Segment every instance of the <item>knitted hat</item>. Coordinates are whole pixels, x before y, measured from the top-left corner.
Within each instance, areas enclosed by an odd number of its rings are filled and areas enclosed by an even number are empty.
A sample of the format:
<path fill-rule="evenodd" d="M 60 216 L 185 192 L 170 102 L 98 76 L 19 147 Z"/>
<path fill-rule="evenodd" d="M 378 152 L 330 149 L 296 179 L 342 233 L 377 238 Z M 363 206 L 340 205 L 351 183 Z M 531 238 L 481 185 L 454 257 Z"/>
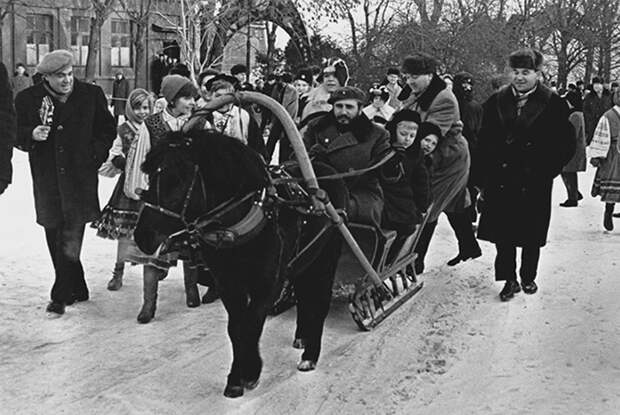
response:
<path fill-rule="evenodd" d="M 173 103 L 176 98 L 183 96 L 197 96 L 197 91 L 191 80 L 180 75 L 175 74 L 166 76 L 163 78 L 160 91 L 169 104 Z"/>
<path fill-rule="evenodd" d="M 421 139 L 429 135 L 433 134 L 437 136 L 439 138 L 443 137 L 442 136 L 440 128 L 436 125 L 430 122 L 424 122 L 420 123 L 419 128 L 417 134 L 417 138 Z"/>
<path fill-rule="evenodd" d="M 536 71 L 540 70 L 543 63 L 543 57 L 541 53 L 534 49 L 529 48 L 518 50 L 510 54 L 509 59 L 509 64 L 511 68 L 518 68 L 536 70 Z"/>
<path fill-rule="evenodd" d="M 349 78 L 349 71 L 345 61 L 339 58 L 333 58 L 328 60 L 327 64 L 317 79 L 318 82 L 323 82 L 323 78 L 324 74 L 333 73 L 339 82 L 341 87 L 347 86 Z"/>
<path fill-rule="evenodd" d="M 329 104 L 333 104 L 337 102 L 342 100 L 353 99 L 358 101 L 362 104 L 365 100 L 365 96 L 362 90 L 356 87 L 348 86 L 340 87 L 333 92 L 330 97 L 328 101 Z"/>
<path fill-rule="evenodd" d="M 73 65 L 73 57 L 72 53 L 66 50 L 58 49 L 60 50 L 55 50 L 46 54 L 36 68 L 37 72 L 46 75 L 53 74 L 61 71 L 64 69 Z"/>
<path fill-rule="evenodd" d="M 402 67 L 402 72 L 407 74 L 416 75 L 432 74 L 436 73 L 437 68 L 437 64 L 435 59 L 431 56 L 423 53 L 416 53 L 416 54 L 406 57 L 403 62 Z"/>
<path fill-rule="evenodd" d="M 241 64 L 237 64 L 233 66 L 232 65 L 230 72 L 233 76 L 238 74 L 245 73 L 247 72 L 247 68 L 245 65 Z"/>
<path fill-rule="evenodd" d="M 387 71 L 387 75 L 396 75 L 400 76 L 400 71 L 399 69 L 394 67 L 389 67 Z"/>
<path fill-rule="evenodd" d="M 310 85 L 312 85 L 313 81 L 313 76 L 312 69 L 310 68 L 303 68 L 298 71 L 296 75 L 295 80 L 300 80 L 305 82 Z"/>

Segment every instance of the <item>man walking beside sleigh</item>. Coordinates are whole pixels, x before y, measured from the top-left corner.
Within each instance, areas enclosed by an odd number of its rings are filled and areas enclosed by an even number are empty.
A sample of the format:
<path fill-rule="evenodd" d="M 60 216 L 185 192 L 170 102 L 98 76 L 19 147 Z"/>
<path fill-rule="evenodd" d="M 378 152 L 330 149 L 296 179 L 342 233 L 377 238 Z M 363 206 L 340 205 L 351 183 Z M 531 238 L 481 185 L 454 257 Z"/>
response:
<path fill-rule="evenodd" d="M 114 119 L 108 110 L 105 96 L 100 87 L 74 80 L 71 51 L 57 50 L 44 55 L 36 70 L 44 76 L 43 82 L 26 89 L 18 94 L 15 102 L 17 114 L 17 147 L 28 152 L 33 182 L 37 223 L 44 227 L 47 243 L 55 271 L 55 279 L 47 312 L 62 315 L 66 306 L 78 301 L 88 300 L 89 294 L 80 257 L 85 224 L 99 217 L 98 184 L 98 167 L 105 161 L 116 134 Z"/>

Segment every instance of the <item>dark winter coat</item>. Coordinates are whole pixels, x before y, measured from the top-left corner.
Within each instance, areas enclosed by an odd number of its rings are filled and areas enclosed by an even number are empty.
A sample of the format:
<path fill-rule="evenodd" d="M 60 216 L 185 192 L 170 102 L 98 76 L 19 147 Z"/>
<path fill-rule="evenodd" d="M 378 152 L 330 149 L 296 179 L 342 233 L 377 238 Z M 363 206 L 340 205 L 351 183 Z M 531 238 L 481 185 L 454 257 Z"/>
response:
<path fill-rule="evenodd" d="M 115 79 L 113 83 L 112 102 L 113 107 L 115 116 L 125 115 L 126 101 L 128 97 L 130 92 L 130 88 L 129 81 L 124 77 L 119 80 Z"/>
<path fill-rule="evenodd" d="M 608 110 L 613 107 L 611 94 L 607 90 L 603 90 L 602 96 L 599 98 L 595 92 L 591 91 L 585 97 L 583 104 L 583 110 L 585 126 L 586 140 L 586 146 L 591 143 L 596 127 L 601 116 Z"/>
<path fill-rule="evenodd" d="M 484 201 L 478 231 L 478 239 L 518 246 L 545 246 L 551 213 L 551 194 L 553 180 L 575 153 L 575 141 L 573 130 L 568 120 L 568 108 L 563 99 L 546 87 L 539 84 L 522 109 L 521 115 L 517 117 L 516 100 L 512 87 L 505 87 L 490 97 L 484 105 L 483 123 L 479 138 L 478 167 L 481 171 L 475 175 L 478 186 L 482 188 Z"/>
<path fill-rule="evenodd" d="M 332 166 L 339 172 L 344 172 L 367 168 L 384 157 L 390 151 L 389 134 L 385 129 L 373 123 L 363 114 L 353 120 L 348 128 L 339 130 L 339 126 L 332 112 L 311 121 L 304 132 L 303 138 L 310 155 Z M 348 178 L 345 181 L 350 194 L 350 205 L 347 213 L 351 221 L 380 226 L 383 207 L 383 193 L 380 185 L 378 172 L 374 171 L 361 175 Z"/>
<path fill-rule="evenodd" d="M 12 148 L 15 142 L 16 132 L 16 118 L 13 103 L 13 96 L 10 87 L 7 70 L 3 63 L 0 63 L 0 181 L 7 183 L 11 183 L 12 175 L 12 167 L 11 163 L 12 153 Z"/>
<path fill-rule="evenodd" d="M 395 159 L 402 168 L 402 176 L 398 181 L 385 180 L 381 183 L 384 195 L 383 225 L 389 229 L 401 230 L 411 234 L 415 229 L 415 225 L 422 222 L 422 213 L 426 211 L 430 203 L 431 196 L 430 187 L 430 175 L 425 163 L 424 156 L 419 144 L 419 139 L 414 144 L 405 150 L 398 151 Z M 397 177 L 393 174 L 388 174 L 387 177 Z"/>
<path fill-rule="evenodd" d="M 55 227 L 64 222 L 83 224 L 98 218 L 100 211 L 98 196 L 98 169 L 108 156 L 108 151 L 116 135 L 116 129 L 114 120 L 107 107 L 107 102 L 104 94 L 100 87 L 75 80 L 73 91 L 64 105 L 53 98 L 55 108 L 50 133 L 46 141 L 40 142 L 33 141 L 32 134 L 34 128 L 41 124 L 39 112 L 43 98 L 49 95 L 44 83 L 35 85 L 21 92 L 16 98 L 16 104 L 18 129 L 17 146 L 24 151 L 28 151 L 33 181 L 37 223 L 45 227 Z"/>
<path fill-rule="evenodd" d="M 33 85 L 32 79 L 26 74 L 22 75 L 15 75 L 12 80 L 11 85 L 13 92 L 14 97 L 20 92 L 25 89 Z"/>

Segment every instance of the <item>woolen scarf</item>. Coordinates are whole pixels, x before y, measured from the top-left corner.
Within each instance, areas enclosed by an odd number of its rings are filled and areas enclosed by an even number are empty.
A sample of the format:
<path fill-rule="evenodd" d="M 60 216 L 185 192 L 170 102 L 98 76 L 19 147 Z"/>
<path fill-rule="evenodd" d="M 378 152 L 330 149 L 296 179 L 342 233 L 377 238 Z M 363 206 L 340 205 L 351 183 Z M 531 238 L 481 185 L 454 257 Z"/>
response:
<path fill-rule="evenodd" d="M 126 108 L 127 125 L 131 128 L 135 135 L 135 139 L 131 142 L 126 161 L 124 191 L 125 195 L 130 198 L 136 200 L 141 199 L 135 190 L 142 189 L 146 190 L 148 187 L 148 177 L 140 168 L 146 157 L 151 147 L 150 135 L 144 122 L 135 113 L 134 109 L 129 104 L 132 100 L 133 95 L 138 94 L 144 94 L 146 100 L 150 95 L 144 90 L 138 89 L 133 91 L 128 98 L 128 104 Z"/>

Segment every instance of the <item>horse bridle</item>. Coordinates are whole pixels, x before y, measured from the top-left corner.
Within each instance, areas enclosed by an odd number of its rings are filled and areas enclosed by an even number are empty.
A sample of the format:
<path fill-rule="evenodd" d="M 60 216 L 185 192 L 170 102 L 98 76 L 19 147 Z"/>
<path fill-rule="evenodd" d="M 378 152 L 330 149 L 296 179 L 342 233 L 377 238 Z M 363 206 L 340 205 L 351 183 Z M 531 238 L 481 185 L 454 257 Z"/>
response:
<path fill-rule="evenodd" d="M 207 199 L 206 194 L 204 179 L 198 165 L 194 164 L 194 171 L 191 183 L 188 189 L 184 200 L 182 209 L 180 213 L 175 212 L 161 206 L 160 201 L 159 172 L 160 174 L 163 170 L 161 167 L 156 170 L 156 205 L 144 200 L 144 206 L 157 211 L 162 214 L 175 219 L 180 220 L 187 229 L 191 228 L 192 223 L 187 220 L 186 215 L 194 188 L 198 179 L 200 179 L 202 196 L 204 201 Z"/>

